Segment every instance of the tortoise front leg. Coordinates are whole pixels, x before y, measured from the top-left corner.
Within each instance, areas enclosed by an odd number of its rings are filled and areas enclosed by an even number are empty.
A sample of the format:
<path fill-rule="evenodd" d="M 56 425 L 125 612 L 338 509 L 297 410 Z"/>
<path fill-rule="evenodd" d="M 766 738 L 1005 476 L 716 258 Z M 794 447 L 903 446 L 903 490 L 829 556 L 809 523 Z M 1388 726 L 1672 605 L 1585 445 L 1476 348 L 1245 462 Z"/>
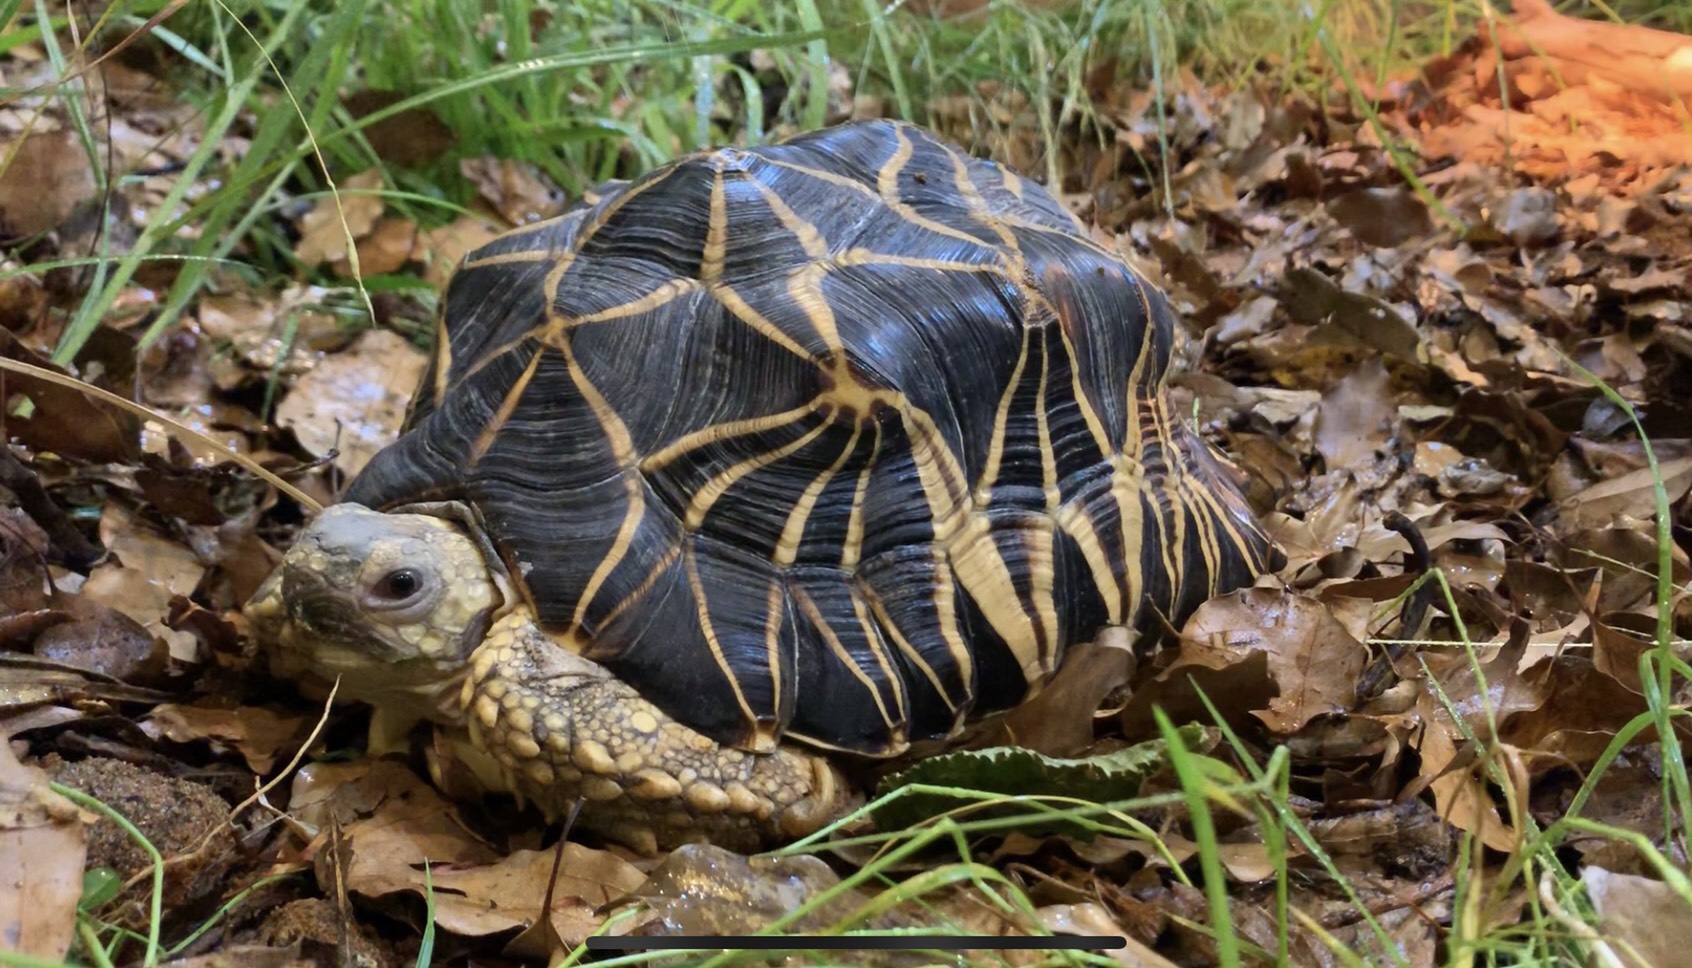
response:
<path fill-rule="evenodd" d="M 849 783 L 828 760 L 785 745 L 763 755 L 726 747 L 672 719 L 603 667 L 574 654 L 539 629 L 521 608 L 494 625 L 474 656 L 462 696 L 473 741 L 485 747 L 504 769 L 511 791 L 534 802 L 553 817 L 567 812 L 580 797 L 584 802 L 578 823 L 649 855 L 687 841 L 706 840 L 731 849 L 754 851 L 779 840 L 800 837 L 841 816 L 858 802 Z"/>

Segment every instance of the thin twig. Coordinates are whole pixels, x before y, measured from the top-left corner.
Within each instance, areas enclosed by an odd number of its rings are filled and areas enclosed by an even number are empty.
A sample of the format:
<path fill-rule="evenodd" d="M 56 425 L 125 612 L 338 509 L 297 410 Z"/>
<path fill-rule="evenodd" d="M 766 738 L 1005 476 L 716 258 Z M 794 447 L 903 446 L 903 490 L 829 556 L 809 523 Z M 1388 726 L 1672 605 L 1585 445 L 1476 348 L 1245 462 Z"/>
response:
<path fill-rule="evenodd" d="M 260 786 L 247 798 L 233 808 L 225 819 L 209 829 L 194 849 L 163 862 L 167 866 L 184 858 L 195 857 L 208 848 L 214 837 L 228 825 L 232 828 L 237 817 L 294 772 L 321 733 L 328 720 L 340 680 L 338 676 L 325 702 L 323 712 L 312 731 L 298 749 L 288 765 L 273 778 Z M 149 869 L 143 869 L 124 883 L 123 890 L 127 890 L 148 874 Z"/>
<path fill-rule="evenodd" d="M 8 370 L 81 392 L 149 420 L 154 420 L 166 425 L 174 432 L 240 465 L 298 502 L 310 512 L 321 511 L 321 506 L 316 500 L 261 465 L 257 461 L 198 431 L 147 407 L 68 375 L 13 359 L 0 356 L 0 369 Z"/>

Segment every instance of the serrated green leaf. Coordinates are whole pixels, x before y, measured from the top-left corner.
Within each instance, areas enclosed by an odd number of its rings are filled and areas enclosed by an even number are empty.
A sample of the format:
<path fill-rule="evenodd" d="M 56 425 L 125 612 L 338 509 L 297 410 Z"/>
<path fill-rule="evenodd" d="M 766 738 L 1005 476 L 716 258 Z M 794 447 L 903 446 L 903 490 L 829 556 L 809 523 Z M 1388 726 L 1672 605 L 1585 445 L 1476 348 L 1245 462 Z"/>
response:
<path fill-rule="evenodd" d="M 922 787 L 877 806 L 872 813 L 879 830 L 907 829 L 945 813 L 973 804 L 967 815 L 969 820 L 1025 815 L 1028 823 L 1017 828 L 1029 833 L 1058 833 L 1089 838 L 1091 831 L 1084 825 L 1048 816 L 1047 811 L 1033 808 L 1027 797 L 1051 797 L 1095 803 L 1116 802 L 1136 797 L 1143 781 L 1167 764 L 1167 746 L 1160 739 L 1095 756 L 1071 759 L 1052 758 L 1018 746 L 961 751 L 930 758 L 882 780 L 879 792 L 882 796 L 906 787 Z M 1195 724 L 1180 729 L 1181 742 L 1189 749 L 1207 749 L 1216 743 L 1215 731 Z"/>

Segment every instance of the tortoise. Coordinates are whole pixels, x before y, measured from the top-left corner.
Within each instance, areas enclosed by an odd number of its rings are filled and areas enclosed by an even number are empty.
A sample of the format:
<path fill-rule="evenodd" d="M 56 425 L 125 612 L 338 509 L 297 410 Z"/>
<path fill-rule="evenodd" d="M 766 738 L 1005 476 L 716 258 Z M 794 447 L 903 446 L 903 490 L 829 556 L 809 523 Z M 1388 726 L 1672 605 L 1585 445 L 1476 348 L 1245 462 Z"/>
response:
<path fill-rule="evenodd" d="M 560 216 L 510 231 L 463 258 L 444 291 L 433 352 L 398 435 L 299 536 L 246 609 L 252 631 L 280 674 L 327 683 L 400 725 L 426 720 L 483 754 L 490 783 L 557 815 L 580 803 L 579 825 L 647 853 L 695 839 L 746 850 L 811 833 L 859 801 L 858 767 L 953 744 L 970 727 L 1025 702 L 1052 678 L 1069 646 L 1113 625 L 1151 634 L 1282 562 L 1218 454 L 1174 411 L 1165 386 L 1175 333 L 1171 304 L 1044 189 L 904 122 L 854 121 L 761 147 L 709 149 L 590 194 Z"/>

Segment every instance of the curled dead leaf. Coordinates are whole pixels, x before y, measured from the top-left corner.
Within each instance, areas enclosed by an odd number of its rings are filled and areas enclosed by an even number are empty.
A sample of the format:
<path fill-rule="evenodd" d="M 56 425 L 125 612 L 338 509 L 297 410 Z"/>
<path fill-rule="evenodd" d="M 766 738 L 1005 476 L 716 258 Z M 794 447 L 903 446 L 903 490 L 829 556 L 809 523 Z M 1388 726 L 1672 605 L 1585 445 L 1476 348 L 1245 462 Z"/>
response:
<path fill-rule="evenodd" d="M 302 738 L 309 721 L 306 716 L 282 714 L 260 706 L 244 705 L 227 707 L 165 703 L 155 707 L 141 723 L 141 728 L 151 736 L 163 737 L 177 743 L 210 742 L 214 749 L 232 748 L 239 752 L 251 770 L 261 776 L 268 774 L 282 753 L 292 751 L 290 747 L 296 739 Z"/>
<path fill-rule="evenodd" d="M 1356 684 L 1368 656 L 1360 640 L 1373 604 L 1365 600 L 1341 599 L 1329 602 L 1283 590 L 1252 588 L 1214 599 L 1201 606 L 1183 627 L 1177 657 L 1148 684 L 1140 685 L 1123 714 L 1128 733 L 1150 727 L 1150 705 L 1155 702 L 1176 716 L 1176 708 L 1188 713 L 1186 679 L 1195 673 L 1209 673 L 1200 680 L 1212 702 L 1227 713 L 1249 712 L 1277 735 L 1292 734 L 1316 717 L 1349 710 L 1356 704 Z M 1190 714 L 1205 716 L 1201 706 L 1193 707 Z"/>
<path fill-rule="evenodd" d="M 1095 721 L 1105 698 L 1127 682 L 1133 665 L 1132 643 L 1126 629 L 1106 629 L 1094 641 L 1079 643 L 1068 651 L 1057 674 L 1035 698 L 1011 711 L 997 729 L 981 742 L 985 745 L 1017 745 L 1055 758 L 1072 756 L 1094 743 Z"/>

